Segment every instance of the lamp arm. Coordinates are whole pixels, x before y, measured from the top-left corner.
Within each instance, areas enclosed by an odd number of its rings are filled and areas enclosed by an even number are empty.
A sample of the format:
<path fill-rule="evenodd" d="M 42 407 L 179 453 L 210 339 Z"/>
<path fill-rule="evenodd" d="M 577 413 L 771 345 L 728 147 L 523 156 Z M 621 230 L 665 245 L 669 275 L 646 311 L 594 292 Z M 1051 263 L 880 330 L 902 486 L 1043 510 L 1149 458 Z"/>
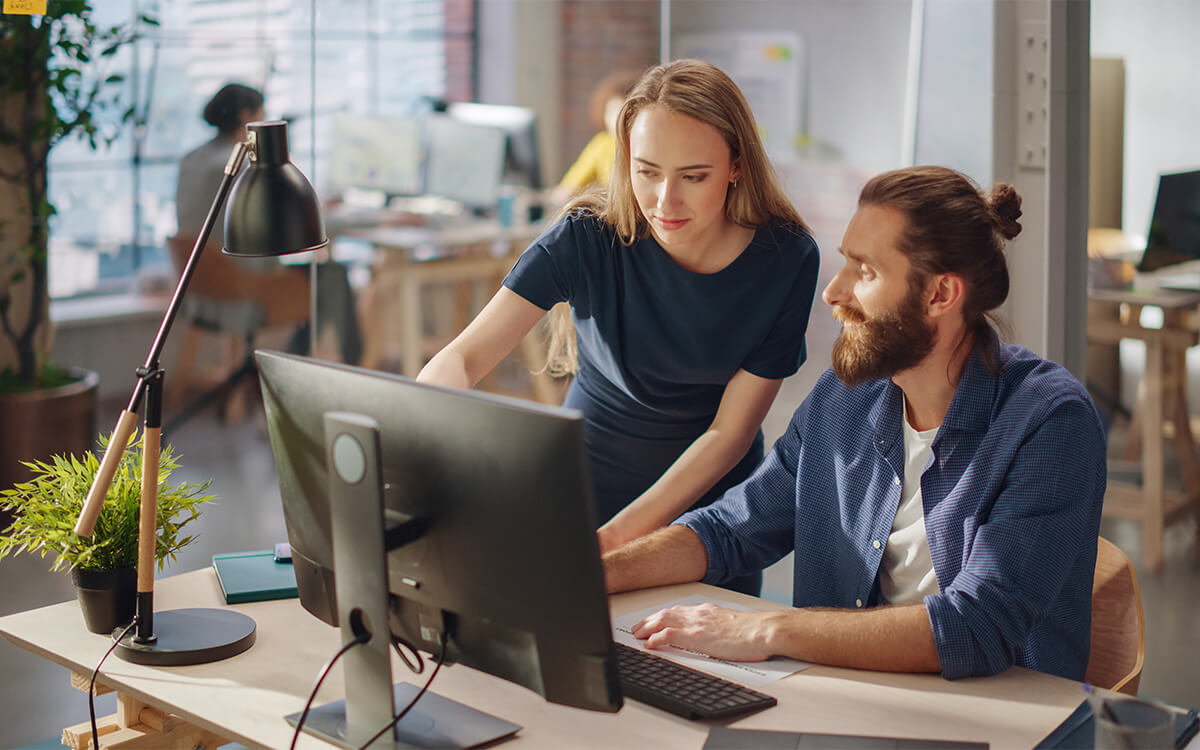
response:
<path fill-rule="evenodd" d="M 220 185 L 174 291 L 143 367 L 137 370 L 138 379 L 128 405 L 121 413 L 73 531 L 80 536 L 90 536 L 124 451 L 135 428 L 136 416 L 147 387 L 147 378 L 154 376 L 165 341 L 182 303 L 183 298 L 212 230 L 239 171 L 251 146 L 243 142 L 237 142 L 225 167 Z"/>

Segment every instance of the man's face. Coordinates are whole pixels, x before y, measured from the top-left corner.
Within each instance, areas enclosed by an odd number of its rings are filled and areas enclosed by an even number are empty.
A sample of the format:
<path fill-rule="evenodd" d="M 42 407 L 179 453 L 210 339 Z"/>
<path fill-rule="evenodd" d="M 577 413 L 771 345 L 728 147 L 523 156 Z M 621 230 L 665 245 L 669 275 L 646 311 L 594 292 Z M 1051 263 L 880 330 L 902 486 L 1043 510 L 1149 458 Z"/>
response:
<path fill-rule="evenodd" d="M 850 388 L 874 379 L 893 376 L 920 363 L 932 349 L 936 330 L 926 317 L 923 299 L 925 281 L 910 279 L 911 264 L 898 248 L 906 220 L 900 212 L 890 208 L 869 205 L 860 208 L 849 223 L 840 251 L 847 261 L 823 292 L 822 297 L 832 308 L 833 317 L 843 323 L 843 329 L 834 345 L 833 366 L 836 375 Z"/>

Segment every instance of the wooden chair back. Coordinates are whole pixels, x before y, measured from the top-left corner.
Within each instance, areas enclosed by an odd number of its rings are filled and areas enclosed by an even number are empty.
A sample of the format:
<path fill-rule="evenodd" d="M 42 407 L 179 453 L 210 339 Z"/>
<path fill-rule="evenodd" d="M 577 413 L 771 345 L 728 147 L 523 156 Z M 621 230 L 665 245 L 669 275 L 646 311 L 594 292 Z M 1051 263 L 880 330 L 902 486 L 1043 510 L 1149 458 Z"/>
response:
<path fill-rule="evenodd" d="M 237 260 L 222 253 L 220 247 L 209 245 L 203 252 L 188 287 L 188 294 L 223 300 L 241 300 L 254 299 L 253 279 L 245 270 L 237 266 Z M 171 259 L 177 272 L 181 274 L 194 246 L 195 238 L 184 236 L 167 237 L 167 245 Z"/>
<path fill-rule="evenodd" d="M 1104 537 L 1099 537 L 1092 598 L 1091 638 L 1090 655 L 1085 681 L 1091 684 L 1136 696 L 1144 661 L 1145 647 L 1144 619 L 1137 577 L 1129 558 L 1118 548 Z"/>
<path fill-rule="evenodd" d="M 210 245 L 203 252 L 188 287 L 188 294 L 224 301 L 251 301 L 261 306 L 268 326 L 303 322 L 308 319 L 310 311 L 308 276 L 297 269 L 278 268 L 265 272 L 250 271 L 242 260 L 224 254 L 219 247 Z M 195 244 L 195 237 L 174 236 L 166 238 L 169 254 L 177 272 L 182 272 Z"/>

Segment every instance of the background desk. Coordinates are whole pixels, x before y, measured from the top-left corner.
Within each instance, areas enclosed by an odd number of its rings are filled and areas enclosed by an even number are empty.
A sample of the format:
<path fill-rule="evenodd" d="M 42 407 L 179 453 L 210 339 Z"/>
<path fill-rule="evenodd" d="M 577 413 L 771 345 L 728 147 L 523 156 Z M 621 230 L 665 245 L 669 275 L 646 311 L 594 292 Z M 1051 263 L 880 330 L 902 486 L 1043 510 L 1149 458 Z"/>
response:
<path fill-rule="evenodd" d="M 360 365 L 377 370 L 382 363 L 387 332 L 397 330 L 401 344 L 401 373 L 414 378 L 429 357 L 467 325 L 476 311 L 471 304 L 469 283 L 484 282 L 489 299 L 521 253 L 545 228 L 540 224 L 504 228 L 498 222 L 464 219 L 462 223 L 451 223 L 439 226 L 383 226 L 345 229 L 341 235 L 370 243 L 374 250 L 371 281 L 364 293 L 364 352 Z M 437 282 L 457 285 L 455 311 L 450 336 L 425 339 L 426 317 L 422 308 L 422 289 Z M 561 394 L 548 375 L 532 377 L 533 397 L 544 403 L 560 403 Z M 537 371 L 545 356 L 544 347 L 527 335 L 519 349 L 527 368 Z"/>
<path fill-rule="evenodd" d="M 1103 510 L 1103 515 L 1139 521 L 1143 527 L 1143 565 L 1154 572 L 1163 566 L 1163 527 L 1192 510 L 1200 522 L 1200 465 L 1197 461 L 1187 402 L 1186 350 L 1200 341 L 1200 335 L 1188 317 L 1200 306 L 1200 291 L 1162 289 L 1151 291 L 1092 290 L 1089 295 L 1088 341 L 1117 344 L 1122 339 L 1140 339 L 1145 345 L 1144 372 L 1130 430 L 1125 458 L 1141 458 L 1141 485 L 1109 479 Z M 1184 490 L 1168 490 L 1164 484 L 1164 434 L 1170 434 L 1179 464 Z M 1146 305 L 1163 309 L 1162 328 L 1146 328 L 1140 324 L 1140 312 Z"/>
<path fill-rule="evenodd" d="M 779 699 L 778 706 L 734 722 L 740 728 L 989 741 L 995 748 L 1033 746 L 1070 714 L 1084 696 L 1078 683 L 1018 668 L 993 677 L 949 682 L 936 675 L 904 675 L 815 667 L 762 688 Z M 225 661 L 179 668 L 157 668 L 127 663 L 110 656 L 99 680 L 123 693 L 249 747 L 286 748 L 293 732 L 282 716 L 300 711 L 320 667 L 339 648 L 339 632 L 305 613 L 295 599 L 234 606 L 258 622 L 258 641 L 249 651 Z M 701 748 L 709 724 L 689 721 L 629 700 L 618 714 L 597 713 L 550 704 L 533 692 L 463 666 L 443 668 L 430 690 L 523 725 L 516 738 L 496 747 L 511 748 Z M 75 600 L 0 618 L 0 631 L 11 641 L 71 670 L 88 674 L 109 645 L 108 637 L 87 633 Z M 159 580 L 155 604 L 161 610 L 183 607 L 222 607 L 219 589 L 211 568 Z M 759 609 L 777 609 L 777 604 L 695 584 L 616 595 L 609 602 L 614 615 L 635 611 L 684 595 L 706 591 L 721 599 L 741 601 Z M 343 697 L 342 670 L 334 668 L 318 696 L 318 703 Z M 414 676 L 393 657 L 393 678 L 421 685 L 426 675 Z M 305 733 L 297 747 L 326 748 L 331 746 Z"/>

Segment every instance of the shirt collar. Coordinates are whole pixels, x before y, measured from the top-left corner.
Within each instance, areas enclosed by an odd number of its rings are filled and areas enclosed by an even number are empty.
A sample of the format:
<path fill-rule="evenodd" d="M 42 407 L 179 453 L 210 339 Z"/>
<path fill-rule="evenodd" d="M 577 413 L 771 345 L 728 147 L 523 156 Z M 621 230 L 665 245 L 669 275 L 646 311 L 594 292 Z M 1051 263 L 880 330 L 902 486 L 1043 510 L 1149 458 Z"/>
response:
<path fill-rule="evenodd" d="M 1000 363 L 1000 344 L 997 336 L 993 333 L 984 340 L 975 343 L 969 356 L 960 381 L 943 422 L 944 427 L 980 432 L 986 431 L 990 423 L 991 413 L 997 397 L 1001 382 L 1000 376 L 987 368 L 984 361 L 984 351 L 988 353 L 992 362 Z"/>

